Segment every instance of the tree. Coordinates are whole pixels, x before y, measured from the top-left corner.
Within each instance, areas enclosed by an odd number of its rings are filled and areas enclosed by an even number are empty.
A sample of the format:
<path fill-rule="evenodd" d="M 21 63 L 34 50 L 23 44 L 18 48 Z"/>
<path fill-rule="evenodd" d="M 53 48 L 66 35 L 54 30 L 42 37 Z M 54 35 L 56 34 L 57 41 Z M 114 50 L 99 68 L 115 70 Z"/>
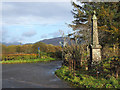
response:
<path fill-rule="evenodd" d="M 21 53 L 21 45 L 17 45 L 16 47 L 16 51 L 17 53 Z"/>
<path fill-rule="evenodd" d="M 34 43 L 32 47 L 32 52 L 34 53 L 38 53 L 38 47 L 40 47 L 40 51 L 46 52 L 47 48 L 45 43 L 39 42 L 35 43 Z"/>
<path fill-rule="evenodd" d="M 29 54 L 32 53 L 33 53 L 32 50 L 32 44 L 24 44 L 26 45 L 22 45 L 21 49 L 23 53 L 24 53 L 28 54 L 29 52 Z"/>
<path fill-rule="evenodd" d="M 85 2 L 81 3 L 84 5 L 79 5 L 73 2 L 72 4 L 74 7 L 74 9 L 72 11 L 75 20 L 73 21 L 73 25 L 68 25 L 73 28 L 74 32 L 76 30 L 80 30 L 81 25 L 82 26 L 86 27 L 91 28 L 91 19 L 93 12 L 94 9 L 97 13 L 98 20 L 98 24 L 99 34 L 100 40 L 99 40 L 102 45 L 105 45 L 106 43 L 115 44 L 116 42 L 120 43 L 118 39 L 120 38 L 120 32 L 119 34 L 120 30 L 119 27 L 120 22 L 119 20 L 120 14 L 119 9 L 120 11 L 120 3 L 118 2 L 106 2 L 108 3 L 102 2 Z M 85 34 L 83 33 L 86 31 L 84 30 L 83 29 L 80 33 L 83 34 Z M 91 38 L 86 38 L 89 39 L 90 39 Z M 87 40 L 89 41 L 91 40 Z M 84 32 L 82 32 L 83 31 L 84 31 Z"/>
<path fill-rule="evenodd" d="M 7 52 L 10 54 L 15 54 L 16 52 L 16 45 L 11 45 L 7 47 Z"/>
<path fill-rule="evenodd" d="M 2 44 L 2 54 L 6 54 L 7 52 L 7 46 Z"/>

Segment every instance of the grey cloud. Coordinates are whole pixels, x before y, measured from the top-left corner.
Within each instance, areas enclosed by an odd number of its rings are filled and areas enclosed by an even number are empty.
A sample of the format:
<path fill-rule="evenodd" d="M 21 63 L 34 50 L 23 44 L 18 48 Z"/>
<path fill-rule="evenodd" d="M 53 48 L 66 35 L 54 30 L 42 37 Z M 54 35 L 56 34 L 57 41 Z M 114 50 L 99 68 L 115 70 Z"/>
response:
<path fill-rule="evenodd" d="M 57 32 L 49 33 L 50 36 L 55 37 L 56 37 L 60 36 L 60 32 L 59 31 L 55 31 Z"/>
<path fill-rule="evenodd" d="M 26 16 L 24 15 L 29 16 L 35 16 L 33 15 L 38 16 L 47 17 L 45 18 L 56 16 L 62 16 L 60 15 L 65 16 L 68 14 L 68 13 L 71 7 L 69 7 L 68 3 L 53 3 L 47 2 L 49 3 L 39 2 L 32 3 L 26 2 L 28 3 L 22 2 L 13 2 L 15 3 L 11 2 L 12 3 L 8 2 L 10 3 L 3 3 L 3 16 L 5 15 L 9 16 L 7 15 L 12 16 L 20 16 L 18 15 L 22 16 Z"/>
<path fill-rule="evenodd" d="M 73 32 L 73 30 L 69 30 L 63 31 L 64 30 L 59 30 L 52 33 L 49 33 L 48 36 L 52 36 L 53 38 L 58 37 L 62 37 L 63 33 L 65 34 L 63 35 L 67 35 L 72 32 Z"/>
<path fill-rule="evenodd" d="M 15 35 L 11 36 L 10 31 L 9 29 L 4 26 L 3 27 L 1 31 L 0 29 L 0 34 L 2 34 L 2 42 L 5 42 L 10 43 L 24 41 L 25 39 L 26 38 L 19 36 L 13 36 Z"/>
<path fill-rule="evenodd" d="M 46 34 L 44 34 L 40 37 L 43 38 L 47 38 L 49 36 Z"/>
<path fill-rule="evenodd" d="M 3 22 L 12 23 L 12 22 L 15 23 L 24 23 L 25 20 L 29 22 L 35 21 L 35 22 L 39 23 L 53 21 L 51 20 L 55 21 L 56 18 L 59 21 L 66 20 L 70 20 L 72 16 L 72 15 L 70 11 L 72 10 L 70 3 L 65 3 L 63 2 L 64 3 L 61 2 L 57 3 L 53 2 L 55 3 L 47 2 L 48 3 L 42 2 L 40 2 L 36 3 L 38 2 L 33 3 L 29 2 L 11 2 L 7 3 L 3 3 L 2 16 L 3 14 Z"/>
<path fill-rule="evenodd" d="M 1 31 L 0 29 L 0 33 L 2 36 L 2 40 L 3 42 L 7 41 L 7 40 L 10 36 L 7 34 L 9 33 L 7 29 L 8 28 L 3 27 Z"/>
<path fill-rule="evenodd" d="M 43 39 L 47 39 L 49 35 L 52 39 L 53 38 L 60 36 L 60 32 L 58 31 L 55 32 L 46 34 L 44 34 L 40 37 Z"/>
<path fill-rule="evenodd" d="M 30 30 L 32 31 L 24 32 L 22 35 L 22 36 L 27 37 L 31 37 L 37 34 L 34 30 Z"/>
<path fill-rule="evenodd" d="M 18 36 L 15 36 L 11 37 L 5 41 L 2 42 L 11 43 L 23 43 L 26 39 L 26 38 Z"/>

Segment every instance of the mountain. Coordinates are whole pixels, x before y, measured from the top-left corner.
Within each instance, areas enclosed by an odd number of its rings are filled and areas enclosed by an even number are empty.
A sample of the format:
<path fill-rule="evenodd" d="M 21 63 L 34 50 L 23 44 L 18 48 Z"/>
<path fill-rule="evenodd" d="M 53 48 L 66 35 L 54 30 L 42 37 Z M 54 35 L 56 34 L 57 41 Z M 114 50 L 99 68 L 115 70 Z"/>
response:
<path fill-rule="evenodd" d="M 42 42 L 46 44 L 61 45 L 59 44 L 60 40 L 62 43 L 63 41 L 62 37 L 56 37 L 58 38 L 46 39 L 39 41 L 37 42 Z M 14 45 L 23 45 L 23 44 L 19 42 L 15 42 L 9 43 L 3 42 L 1 43 L 7 46 Z M 28 44 L 35 44 L 33 43 L 25 43 Z M 36 43 L 36 42 L 35 41 L 35 43 Z M 69 41 L 69 43 L 70 43 L 70 42 Z"/>
<path fill-rule="evenodd" d="M 59 42 L 64 40 L 61 38 L 63 37 L 56 37 L 58 38 L 46 39 L 45 39 L 38 42 L 42 42 L 46 44 L 51 44 L 56 45 L 60 45 Z"/>
<path fill-rule="evenodd" d="M 18 42 L 13 42 L 9 43 L 3 42 L 1 43 L 7 46 L 14 45 L 21 45 L 19 44 L 24 45 L 22 43 Z"/>
<path fill-rule="evenodd" d="M 64 40 L 62 40 L 62 37 L 61 37 L 56 37 L 58 38 L 46 39 L 40 41 L 38 42 L 42 42 L 46 44 L 61 45 L 59 43 L 59 42 Z M 14 45 L 20 45 L 20 42 L 14 42 L 10 43 L 3 42 L 1 43 L 7 46 Z M 33 43 L 25 43 L 28 44 L 35 44 Z M 23 45 L 22 42 L 21 45 Z M 35 43 L 36 43 L 36 42 L 35 41 Z"/>

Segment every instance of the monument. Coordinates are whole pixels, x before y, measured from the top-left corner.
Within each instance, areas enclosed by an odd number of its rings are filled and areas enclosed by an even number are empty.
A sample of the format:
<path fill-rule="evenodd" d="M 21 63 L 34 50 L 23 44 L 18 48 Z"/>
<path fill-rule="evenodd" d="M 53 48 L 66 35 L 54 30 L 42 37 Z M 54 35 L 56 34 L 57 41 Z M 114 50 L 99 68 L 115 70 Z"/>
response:
<path fill-rule="evenodd" d="M 95 14 L 97 13 L 94 11 L 94 14 L 92 18 L 92 26 L 91 39 L 90 52 L 90 57 L 91 65 L 95 65 L 99 63 L 100 60 L 101 62 L 101 50 L 102 46 L 99 44 L 98 33 L 97 22 L 97 18 Z"/>

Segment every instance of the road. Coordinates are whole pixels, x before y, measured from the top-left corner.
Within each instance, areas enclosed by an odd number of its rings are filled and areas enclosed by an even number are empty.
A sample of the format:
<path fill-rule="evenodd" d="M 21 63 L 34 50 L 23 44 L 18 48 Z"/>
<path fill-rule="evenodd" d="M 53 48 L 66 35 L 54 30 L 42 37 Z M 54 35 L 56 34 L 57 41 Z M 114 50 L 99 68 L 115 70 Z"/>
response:
<path fill-rule="evenodd" d="M 6 64 L 2 65 L 2 88 L 70 88 L 70 85 L 69 85 L 65 82 L 59 79 L 54 73 L 55 69 L 56 71 L 58 67 L 59 69 L 61 65 L 61 61 L 51 61 L 53 62 L 43 63 L 34 63 L 18 64 Z"/>

